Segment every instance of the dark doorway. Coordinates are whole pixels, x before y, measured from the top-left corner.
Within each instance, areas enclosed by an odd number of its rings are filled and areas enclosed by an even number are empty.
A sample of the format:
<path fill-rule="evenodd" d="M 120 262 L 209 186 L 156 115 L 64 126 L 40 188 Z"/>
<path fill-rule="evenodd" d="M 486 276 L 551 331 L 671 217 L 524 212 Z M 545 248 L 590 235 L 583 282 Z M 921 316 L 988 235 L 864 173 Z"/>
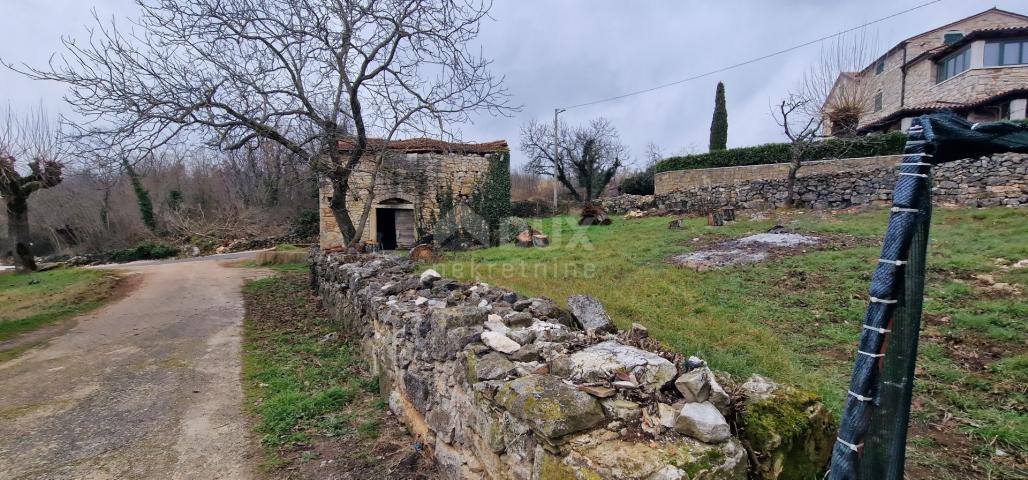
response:
<path fill-rule="evenodd" d="M 376 232 L 378 240 L 383 250 L 396 250 L 397 244 L 395 214 L 396 210 L 385 208 L 376 208 Z"/>

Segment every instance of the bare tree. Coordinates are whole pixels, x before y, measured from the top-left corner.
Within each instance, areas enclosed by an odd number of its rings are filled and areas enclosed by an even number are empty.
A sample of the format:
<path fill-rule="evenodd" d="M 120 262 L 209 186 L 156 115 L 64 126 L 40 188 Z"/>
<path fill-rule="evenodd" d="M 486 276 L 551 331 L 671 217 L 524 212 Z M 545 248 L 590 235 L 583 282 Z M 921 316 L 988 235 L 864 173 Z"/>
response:
<path fill-rule="evenodd" d="M 590 202 L 601 194 L 623 164 L 627 156 L 627 147 L 621 143 L 617 131 L 609 121 L 603 118 L 592 120 L 587 126 L 572 129 L 562 128 L 555 136 L 552 127 L 532 121 L 521 128 L 521 149 L 529 158 L 526 168 L 536 174 L 552 176 L 570 192 L 575 200 L 582 202 Z M 553 148 L 556 140 L 557 148 Z"/>
<path fill-rule="evenodd" d="M 803 161 L 810 149 L 816 145 L 823 120 L 822 116 L 810 109 L 813 100 L 802 95 L 793 93 L 779 103 L 776 109 L 772 109 L 772 116 L 781 127 L 790 144 L 789 151 L 790 164 L 787 176 L 787 193 L 786 206 L 793 207 L 796 203 L 797 198 L 796 185 L 796 178 Z"/>
<path fill-rule="evenodd" d="M 798 95 L 810 100 L 804 107 L 809 115 L 820 115 L 824 117 L 822 122 L 830 128 L 830 134 L 839 137 L 850 137 L 856 135 L 860 119 L 873 108 L 873 98 L 875 94 L 872 83 L 865 76 L 876 74 L 871 70 L 864 72 L 865 67 L 873 61 L 877 48 L 877 42 L 873 41 L 866 31 L 861 30 L 848 35 L 838 37 L 829 44 L 822 46 L 819 57 L 804 74 Z"/>
<path fill-rule="evenodd" d="M 97 22 L 86 45 L 66 38 L 65 52 L 44 69 L 25 66 L 16 69 L 34 78 L 61 81 L 71 86 L 67 100 L 86 121 L 78 130 L 78 136 L 102 136 L 107 144 L 149 150 L 179 139 L 201 138 L 228 151 L 262 140 L 277 142 L 332 183 L 331 209 L 345 239 L 352 245 L 360 238 L 357 226 L 365 224 L 369 207 L 357 222 L 349 216 L 348 203 L 361 197 L 361 192 L 350 192 L 350 177 L 367 152 L 369 134 L 391 139 L 398 134 L 430 134 L 452 136 L 446 125 L 468 120 L 472 112 L 507 113 L 510 108 L 502 80 L 490 73 L 490 61 L 469 49 L 491 5 L 485 1 L 441 0 L 135 0 L 142 12 L 131 33 L 123 33 L 115 22 Z M 337 145 L 344 139 L 352 139 L 353 147 L 344 159 Z"/>
<path fill-rule="evenodd" d="M 38 190 L 53 187 L 62 181 L 63 164 L 60 160 L 58 130 L 52 127 L 45 111 L 41 108 L 16 121 L 9 107 L 6 117 L 0 128 L 0 195 L 5 203 L 8 226 L 8 235 L 16 268 L 20 273 L 37 270 L 33 254 L 29 223 L 29 197 Z M 17 164 L 19 157 L 24 160 L 29 158 L 22 168 Z"/>

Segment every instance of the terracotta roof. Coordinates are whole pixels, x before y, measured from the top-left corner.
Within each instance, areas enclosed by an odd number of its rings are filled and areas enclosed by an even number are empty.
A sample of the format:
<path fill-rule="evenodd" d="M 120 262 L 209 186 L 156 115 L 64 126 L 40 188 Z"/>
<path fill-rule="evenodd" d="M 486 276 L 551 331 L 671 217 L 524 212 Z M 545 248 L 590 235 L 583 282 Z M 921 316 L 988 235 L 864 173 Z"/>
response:
<path fill-rule="evenodd" d="M 934 51 L 925 53 L 936 59 L 943 57 L 965 46 L 969 43 L 979 39 L 1003 38 L 1028 35 L 1028 26 L 1022 27 L 1001 27 L 980 29 L 969 32 L 956 42 Z M 926 56 L 922 54 L 911 60 L 909 64 Z"/>
<path fill-rule="evenodd" d="M 859 127 L 857 131 L 860 134 L 867 133 L 904 117 L 947 110 L 962 112 L 1011 98 L 1028 97 L 1028 88 L 1020 88 L 1006 91 L 1002 93 L 965 103 L 938 101 L 930 102 L 909 106 L 892 113 L 874 122 Z"/>
<path fill-rule="evenodd" d="M 964 21 L 985 15 L 992 12 L 995 12 L 1028 20 L 1028 16 L 994 7 L 978 13 L 965 17 L 942 26 L 931 29 L 912 36 L 898 43 L 872 62 L 862 70 L 862 72 L 874 67 L 875 64 L 892 53 L 902 48 L 910 41 L 920 36 L 933 32 L 946 29 Z M 914 58 L 918 59 L 926 54 L 924 53 Z M 908 65 L 914 61 L 910 60 L 904 65 Z"/>
<path fill-rule="evenodd" d="M 388 146 L 389 150 L 411 153 L 440 153 L 483 154 L 505 152 L 510 151 L 506 140 L 500 140 L 483 143 L 453 143 L 427 138 L 412 138 L 414 139 L 394 140 L 390 141 Z M 369 150 L 380 150 L 385 145 L 385 139 L 369 138 L 367 141 Z M 341 152 L 350 152 L 354 145 L 354 139 L 341 140 L 339 146 Z"/>

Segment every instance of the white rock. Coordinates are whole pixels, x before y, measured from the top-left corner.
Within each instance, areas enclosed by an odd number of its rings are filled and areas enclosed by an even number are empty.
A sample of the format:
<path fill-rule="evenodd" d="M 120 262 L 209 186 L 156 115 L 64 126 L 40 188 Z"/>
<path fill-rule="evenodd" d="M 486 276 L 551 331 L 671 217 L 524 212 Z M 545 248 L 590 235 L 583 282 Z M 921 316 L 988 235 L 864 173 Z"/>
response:
<path fill-rule="evenodd" d="M 417 306 L 423 305 L 430 300 L 426 297 L 420 296 L 415 299 L 414 304 Z"/>
<path fill-rule="evenodd" d="M 648 391 L 658 390 L 677 375 L 677 368 L 668 360 L 654 353 L 646 351 L 611 340 L 591 346 L 552 363 L 551 368 L 554 374 L 582 382 L 607 381 L 616 371 L 623 370 L 633 375 L 642 387 Z"/>
<path fill-rule="evenodd" d="M 708 402 L 701 403 L 687 403 L 683 406 L 675 423 L 675 430 L 704 442 L 711 443 L 720 443 L 732 437 L 730 427 L 724 417 L 712 403 Z"/>
<path fill-rule="evenodd" d="M 496 322 L 503 322 L 503 320 L 501 316 L 497 314 L 489 314 L 487 317 L 487 321 Z"/>
<path fill-rule="evenodd" d="M 710 387 L 710 394 L 708 400 L 717 407 L 721 413 L 727 415 L 731 409 L 731 401 L 729 396 L 722 386 L 720 386 L 712 372 L 711 373 L 708 368 L 708 376 Z"/>
<path fill-rule="evenodd" d="M 521 347 L 517 342 L 500 333 L 492 331 L 486 331 L 481 334 L 481 339 L 483 343 L 494 350 L 504 353 L 512 353 L 520 349 Z"/>
<path fill-rule="evenodd" d="M 678 415 L 678 410 L 671 406 L 664 403 L 657 403 L 657 416 L 660 423 L 663 426 L 670 429 L 675 427 L 675 423 Z"/>
<path fill-rule="evenodd" d="M 420 274 L 420 281 L 422 285 L 428 286 L 438 280 L 442 278 L 442 277 L 438 272 L 433 269 L 429 269 Z"/>
<path fill-rule="evenodd" d="M 478 307 L 481 308 L 487 307 L 489 304 L 489 303 L 486 299 L 482 299 L 478 304 Z"/>
<path fill-rule="evenodd" d="M 484 325 L 487 330 L 499 333 L 503 335 L 507 335 L 510 330 L 510 328 L 500 321 L 488 320 Z"/>
<path fill-rule="evenodd" d="M 695 368 L 680 376 L 675 382 L 675 386 L 682 395 L 687 403 L 695 403 L 704 402 L 708 400 L 710 393 L 710 388 L 709 375 L 706 368 Z"/>

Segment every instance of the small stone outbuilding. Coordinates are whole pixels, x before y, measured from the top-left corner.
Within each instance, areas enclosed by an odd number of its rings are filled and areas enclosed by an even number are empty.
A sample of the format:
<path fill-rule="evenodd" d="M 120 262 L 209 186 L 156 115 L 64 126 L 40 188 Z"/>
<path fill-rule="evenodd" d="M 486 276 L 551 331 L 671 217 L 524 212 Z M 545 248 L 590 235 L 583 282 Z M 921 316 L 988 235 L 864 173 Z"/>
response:
<path fill-rule="evenodd" d="M 365 243 L 376 243 L 384 250 L 405 249 L 413 246 L 421 239 L 433 233 L 436 222 L 450 209 L 465 202 L 476 192 L 488 170 L 492 156 L 509 154 L 508 142 L 502 140 L 485 143 L 451 143 L 424 138 L 390 141 L 388 155 L 377 177 L 371 209 L 361 240 Z M 357 224 L 368 199 L 368 189 L 377 151 L 381 150 L 382 140 L 369 139 L 367 153 L 350 179 L 348 206 L 351 218 Z M 331 182 L 322 178 L 319 191 L 320 231 L 320 246 L 324 249 L 343 245 L 343 238 L 330 208 L 333 192 Z M 339 150 L 345 155 L 350 154 L 351 144 L 342 143 Z"/>

